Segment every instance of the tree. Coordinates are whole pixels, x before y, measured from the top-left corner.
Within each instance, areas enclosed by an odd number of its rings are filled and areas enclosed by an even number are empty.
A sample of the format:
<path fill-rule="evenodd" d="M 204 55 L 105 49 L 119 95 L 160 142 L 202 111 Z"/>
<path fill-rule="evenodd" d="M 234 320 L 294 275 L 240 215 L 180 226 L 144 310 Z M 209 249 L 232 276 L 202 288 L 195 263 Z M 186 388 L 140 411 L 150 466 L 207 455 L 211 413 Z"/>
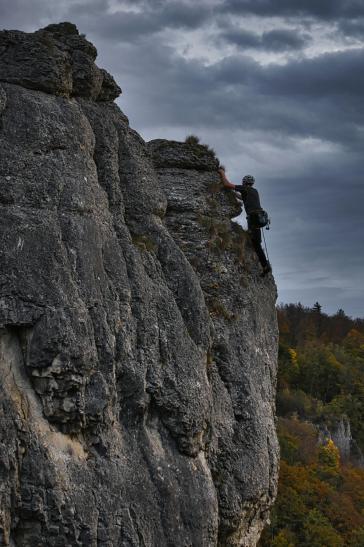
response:
<path fill-rule="evenodd" d="M 333 398 L 340 393 L 344 370 L 343 366 L 336 358 L 330 347 L 314 344 L 307 346 L 304 351 L 299 354 L 300 372 L 299 383 L 302 389 L 314 397 L 321 399 L 324 403 L 328 403 Z"/>
<path fill-rule="evenodd" d="M 320 315 L 321 314 L 322 306 L 318 303 L 320 302 L 316 302 L 313 307 L 313 312 L 314 312 Z"/>
<path fill-rule="evenodd" d="M 303 535 L 303 542 L 300 544 L 306 547 L 344 547 L 344 540 L 335 530 L 331 525 L 329 521 L 318 509 L 315 508 L 310 511 L 305 519 L 303 527 L 304 528 Z"/>
<path fill-rule="evenodd" d="M 321 446 L 318 452 L 318 462 L 323 466 L 328 467 L 332 469 L 338 470 L 340 462 L 340 456 L 339 451 L 334 442 L 330 439 L 326 444 Z"/>
<path fill-rule="evenodd" d="M 350 421 L 351 432 L 358 447 L 364 450 L 364 319 L 353 320 L 340 309 L 333 317 L 323 313 L 320 303 L 316 302 L 311 308 L 296 304 L 282 305 L 277 309 L 280 334 L 277 404 L 278 419 L 278 434 L 281 447 L 281 465 L 277 500 L 271 514 L 271 526 L 265 530 L 260 546 L 267 547 L 364 547 L 364 469 L 355 468 L 355 458 L 349 463 L 340 461 L 339 450 L 331 440 L 322 445 L 318 444 L 317 424 L 325 424 L 330 431 L 335 423 L 345 415 Z"/>
<path fill-rule="evenodd" d="M 348 544 L 348 547 L 359 547 L 364 545 L 364 526 L 360 528 L 355 530 L 354 530 L 350 536 Z"/>
<path fill-rule="evenodd" d="M 273 547 L 295 547 L 297 541 L 295 536 L 293 533 L 286 529 L 282 529 L 274 538 L 270 545 Z"/>

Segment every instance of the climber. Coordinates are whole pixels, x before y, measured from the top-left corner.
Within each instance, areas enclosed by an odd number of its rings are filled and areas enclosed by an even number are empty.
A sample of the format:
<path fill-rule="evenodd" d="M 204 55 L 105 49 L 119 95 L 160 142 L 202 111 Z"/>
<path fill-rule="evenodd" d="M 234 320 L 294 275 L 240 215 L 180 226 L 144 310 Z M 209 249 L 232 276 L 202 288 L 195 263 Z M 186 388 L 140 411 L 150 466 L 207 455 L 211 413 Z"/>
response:
<path fill-rule="evenodd" d="M 266 275 L 272 271 L 271 266 L 266 257 L 261 245 L 262 236 L 260 227 L 257 226 L 256 213 L 262 211 L 258 191 L 253 186 L 256 179 L 251 175 L 245 175 L 242 180 L 242 185 L 235 185 L 227 180 L 224 168 L 220 167 L 218 170 L 224 187 L 233 189 L 241 194 L 245 210 L 247 214 L 248 228 L 255 251 L 263 268 L 262 276 Z"/>

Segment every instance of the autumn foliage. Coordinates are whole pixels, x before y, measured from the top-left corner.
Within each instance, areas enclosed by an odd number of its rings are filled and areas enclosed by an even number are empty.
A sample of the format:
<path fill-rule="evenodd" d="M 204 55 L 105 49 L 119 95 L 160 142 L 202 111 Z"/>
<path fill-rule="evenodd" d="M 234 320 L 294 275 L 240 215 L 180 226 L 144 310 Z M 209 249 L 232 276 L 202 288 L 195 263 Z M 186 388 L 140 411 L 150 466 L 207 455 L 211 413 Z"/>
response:
<path fill-rule="evenodd" d="M 341 309 L 333 317 L 322 313 L 321 307 L 317 302 L 312 309 L 297 305 L 288 305 L 278 308 L 280 335 L 278 389 L 277 397 L 278 433 L 281 449 L 281 463 L 278 496 L 271 514 L 271 524 L 265 530 L 259 543 L 260 547 L 293 547 L 297 546 L 314 547 L 364 547 L 364 459 L 360 459 L 364 450 L 364 320 L 351 320 Z M 350 425 L 356 451 L 342 457 L 330 434 L 344 417 Z"/>

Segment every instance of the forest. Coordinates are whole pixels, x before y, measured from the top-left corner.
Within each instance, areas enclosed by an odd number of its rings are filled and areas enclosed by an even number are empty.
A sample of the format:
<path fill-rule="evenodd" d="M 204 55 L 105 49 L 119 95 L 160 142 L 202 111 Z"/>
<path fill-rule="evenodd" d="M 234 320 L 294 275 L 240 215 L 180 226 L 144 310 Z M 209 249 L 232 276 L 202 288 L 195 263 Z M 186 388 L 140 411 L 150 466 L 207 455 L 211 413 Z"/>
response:
<path fill-rule="evenodd" d="M 280 305 L 277 310 L 280 334 L 277 391 L 278 434 L 281 452 L 280 475 L 277 500 L 271 513 L 270 524 L 265 530 L 259 543 L 259 547 L 364 547 L 364 319 L 350 319 L 342 309 L 332 316 L 323 313 L 321 305 L 317 302 L 311 309 L 300 304 Z"/>

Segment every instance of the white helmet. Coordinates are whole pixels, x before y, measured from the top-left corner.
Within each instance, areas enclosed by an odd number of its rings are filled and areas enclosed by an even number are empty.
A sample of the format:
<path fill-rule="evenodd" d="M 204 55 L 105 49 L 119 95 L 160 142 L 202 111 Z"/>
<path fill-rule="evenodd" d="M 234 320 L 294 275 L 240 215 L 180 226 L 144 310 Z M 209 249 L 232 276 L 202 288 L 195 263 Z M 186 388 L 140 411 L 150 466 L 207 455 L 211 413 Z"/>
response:
<path fill-rule="evenodd" d="M 252 185 L 255 183 L 255 179 L 254 176 L 250 175 L 245 175 L 242 180 L 243 184 Z"/>

